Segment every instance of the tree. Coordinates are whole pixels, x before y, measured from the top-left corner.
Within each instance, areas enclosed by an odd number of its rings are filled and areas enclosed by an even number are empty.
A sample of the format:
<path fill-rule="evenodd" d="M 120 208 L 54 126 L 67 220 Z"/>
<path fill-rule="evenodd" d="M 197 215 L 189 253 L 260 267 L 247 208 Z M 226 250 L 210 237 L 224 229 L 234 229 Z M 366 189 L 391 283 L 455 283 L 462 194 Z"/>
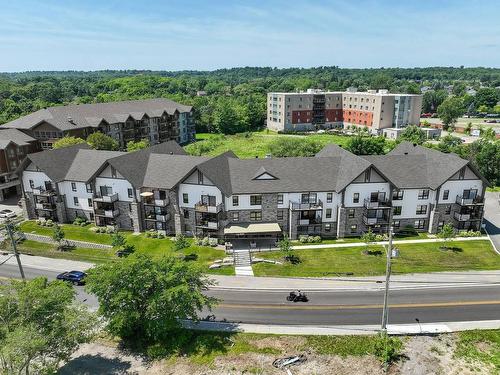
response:
<path fill-rule="evenodd" d="M 149 140 L 145 139 L 143 139 L 143 140 L 135 142 L 133 141 L 129 141 L 127 144 L 127 152 L 131 152 L 139 150 L 144 149 L 150 146 Z"/>
<path fill-rule="evenodd" d="M 415 144 L 421 145 L 422 144 L 426 141 L 426 135 L 424 131 L 417 126 L 415 125 L 410 125 L 404 129 L 399 138 L 401 140 L 405 140 Z"/>
<path fill-rule="evenodd" d="M 7 374 L 56 373 L 60 363 L 68 360 L 70 356 L 79 345 L 90 340 L 96 323 L 95 317 L 82 306 L 75 304 L 75 291 L 69 284 L 59 281 L 48 282 L 46 278 L 37 278 L 26 282 L 12 281 L 0 284 L 0 352 L 0 372 Z"/>
<path fill-rule="evenodd" d="M 464 133 L 468 135 L 470 135 L 470 134 L 472 130 L 472 122 L 468 122 L 464 130 Z"/>
<path fill-rule="evenodd" d="M 477 107 L 484 106 L 488 108 L 493 108 L 497 104 L 500 99 L 500 92 L 498 89 L 490 87 L 483 87 L 485 88 L 480 88 L 477 92 L 475 96 L 475 103 Z"/>
<path fill-rule="evenodd" d="M 53 240 L 57 242 L 58 246 L 58 249 L 62 249 L 64 247 L 63 243 L 64 237 L 65 239 L 65 234 L 63 230 L 60 225 L 56 224 L 55 224 L 53 228 L 52 237 Z"/>
<path fill-rule="evenodd" d="M 438 143 L 438 148 L 441 152 L 450 153 L 452 152 L 459 153 L 458 148 L 462 145 L 463 141 L 458 137 L 456 137 L 451 135 L 447 135 L 447 136 L 441 138 L 439 144 Z"/>
<path fill-rule="evenodd" d="M 455 237 L 455 231 L 452 225 L 453 224 L 448 223 L 444 224 L 441 230 L 438 234 L 438 237 L 443 240 L 443 244 L 440 248 L 446 249 L 448 248 L 447 244 L 450 239 L 454 237 Z"/>
<path fill-rule="evenodd" d="M 101 150 L 110 150 L 108 151 L 118 150 L 119 146 L 117 141 L 111 137 L 100 132 L 95 132 L 89 135 L 87 139 L 87 143 L 94 149 Z"/>
<path fill-rule="evenodd" d="M 67 136 L 60 139 L 53 143 L 53 149 L 57 149 L 71 146 L 84 143 L 86 141 L 81 138 L 74 137 L 70 136 Z"/>
<path fill-rule="evenodd" d="M 471 149 L 473 149 L 472 156 L 473 163 L 479 170 L 484 177 L 493 185 L 500 186 L 500 140 L 492 141 L 482 139 L 472 143 Z"/>
<path fill-rule="evenodd" d="M 293 249 L 290 241 L 286 235 L 285 235 L 283 239 L 279 241 L 278 246 L 280 250 L 284 255 L 285 260 L 292 262 L 293 262 L 294 257 L 293 253 Z"/>
<path fill-rule="evenodd" d="M 189 243 L 185 236 L 183 234 L 179 234 L 175 237 L 174 244 L 174 249 L 177 251 L 181 250 L 185 248 L 189 247 Z"/>
<path fill-rule="evenodd" d="M 443 129 L 446 130 L 451 127 L 453 127 L 457 119 L 465 112 L 461 98 L 457 97 L 449 97 L 439 105 L 437 109 L 438 117 L 442 120 L 443 124 Z"/>
<path fill-rule="evenodd" d="M 434 113 L 437 109 L 440 104 L 447 98 L 448 94 L 445 90 L 432 90 L 424 92 L 423 98 L 422 109 L 424 113 Z"/>
<path fill-rule="evenodd" d="M 384 148 L 386 144 L 385 138 L 381 137 L 366 137 L 358 135 L 354 137 L 350 138 L 347 144 L 347 149 L 351 152 L 357 155 L 379 155 L 384 154 Z"/>
<path fill-rule="evenodd" d="M 181 321 L 185 319 L 198 320 L 198 313 L 205 308 L 211 309 L 217 301 L 213 298 L 207 296 L 202 292 L 213 283 L 203 275 L 201 268 L 172 256 L 157 257 L 153 258 L 144 254 L 129 256 L 120 262 L 98 265 L 88 271 L 86 288 L 91 293 L 95 294 L 99 303 L 98 313 L 108 322 L 107 329 L 113 334 L 130 341 L 149 344 L 170 338 L 175 338 L 181 329 Z"/>
<path fill-rule="evenodd" d="M 370 244 L 376 241 L 376 236 L 373 232 L 371 228 L 369 228 L 368 231 L 364 232 L 362 236 L 361 235 L 361 240 L 366 243 L 365 244 L 367 250 L 368 252 L 369 246 Z"/>

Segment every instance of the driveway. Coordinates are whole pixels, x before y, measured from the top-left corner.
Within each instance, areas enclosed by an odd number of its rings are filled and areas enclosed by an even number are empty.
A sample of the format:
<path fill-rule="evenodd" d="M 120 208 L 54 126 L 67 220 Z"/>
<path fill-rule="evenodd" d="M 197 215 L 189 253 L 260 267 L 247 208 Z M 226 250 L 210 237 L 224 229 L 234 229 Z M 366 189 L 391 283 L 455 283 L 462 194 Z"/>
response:
<path fill-rule="evenodd" d="M 500 253 L 500 203 L 499 199 L 500 197 L 500 193 L 496 192 L 486 192 L 485 199 L 485 204 L 484 223 L 486 226 L 486 230 L 490 236 L 496 249 L 496 251 Z"/>
<path fill-rule="evenodd" d="M 22 216 L 22 210 L 17 204 L 20 198 L 16 197 L 11 197 L 1 202 L 0 203 L 0 210 L 8 209 L 14 212 L 18 217 Z M 5 219 L 1 218 L 0 219 L 0 223 L 3 223 Z"/>

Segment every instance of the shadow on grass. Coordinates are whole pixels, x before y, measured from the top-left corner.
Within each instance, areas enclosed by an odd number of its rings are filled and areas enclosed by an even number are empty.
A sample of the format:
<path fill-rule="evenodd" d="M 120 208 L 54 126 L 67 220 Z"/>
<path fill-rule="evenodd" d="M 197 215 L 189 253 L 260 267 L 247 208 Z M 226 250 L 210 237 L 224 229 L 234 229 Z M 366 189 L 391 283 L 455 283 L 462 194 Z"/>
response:
<path fill-rule="evenodd" d="M 122 360 L 118 358 L 109 358 L 99 355 L 84 355 L 71 360 L 59 369 L 57 374 L 62 375 L 79 375 L 102 374 L 127 374 L 131 366 L 130 362 Z"/>
<path fill-rule="evenodd" d="M 450 251 L 454 253 L 458 253 L 463 252 L 463 249 L 458 247 L 441 246 L 438 248 L 442 251 Z"/>

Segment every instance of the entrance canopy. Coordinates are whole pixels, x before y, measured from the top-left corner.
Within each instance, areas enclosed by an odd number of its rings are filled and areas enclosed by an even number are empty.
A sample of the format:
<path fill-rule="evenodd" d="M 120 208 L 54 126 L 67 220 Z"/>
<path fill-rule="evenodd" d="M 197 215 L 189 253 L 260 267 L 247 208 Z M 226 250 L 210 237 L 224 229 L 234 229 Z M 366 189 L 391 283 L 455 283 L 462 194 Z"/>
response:
<path fill-rule="evenodd" d="M 256 224 L 251 224 L 231 225 L 224 229 L 224 235 L 236 235 L 259 234 L 264 234 L 281 233 L 281 229 L 278 223 L 254 223 Z"/>

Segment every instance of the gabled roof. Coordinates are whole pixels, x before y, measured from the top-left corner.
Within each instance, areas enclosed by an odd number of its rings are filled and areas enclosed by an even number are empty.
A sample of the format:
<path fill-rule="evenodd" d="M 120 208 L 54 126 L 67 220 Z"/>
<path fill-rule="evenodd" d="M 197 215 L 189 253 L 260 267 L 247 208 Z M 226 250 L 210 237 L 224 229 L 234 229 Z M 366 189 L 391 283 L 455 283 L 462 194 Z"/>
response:
<path fill-rule="evenodd" d="M 386 155 L 367 155 L 362 157 L 370 162 L 388 178 L 398 188 L 425 188 L 436 189 L 462 168 L 468 164 L 467 160 L 461 158 L 455 154 L 448 154 L 407 142 L 401 142 L 396 148 Z"/>
<path fill-rule="evenodd" d="M 136 100 L 115 102 L 72 105 L 50 107 L 45 109 L 40 110 L 2 125 L 6 128 L 31 129 L 43 122 L 50 124 L 60 130 L 63 131 L 88 127 L 97 127 L 103 122 L 109 124 L 123 122 L 130 117 L 136 120 L 142 119 L 145 115 L 151 117 L 159 117 L 165 112 L 172 115 L 176 112 L 190 112 L 192 107 L 183 105 L 167 99 L 162 98 L 152 99 Z"/>
<path fill-rule="evenodd" d="M 227 151 L 227 152 L 212 158 L 204 162 L 197 166 L 197 169 L 205 175 L 226 195 L 231 195 L 232 190 L 231 185 L 229 162 L 230 159 L 239 159 L 232 151 Z"/>
<path fill-rule="evenodd" d="M 355 156 L 355 155 L 336 144 L 331 143 L 325 145 L 322 150 L 321 150 L 314 156 L 319 157 L 334 157 L 351 156 Z"/>
<path fill-rule="evenodd" d="M 4 149 L 8 144 L 12 142 L 19 146 L 25 146 L 30 145 L 31 142 L 35 142 L 37 140 L 17 129 L 11 129 L 0 126 L 0 149 Z"/>

